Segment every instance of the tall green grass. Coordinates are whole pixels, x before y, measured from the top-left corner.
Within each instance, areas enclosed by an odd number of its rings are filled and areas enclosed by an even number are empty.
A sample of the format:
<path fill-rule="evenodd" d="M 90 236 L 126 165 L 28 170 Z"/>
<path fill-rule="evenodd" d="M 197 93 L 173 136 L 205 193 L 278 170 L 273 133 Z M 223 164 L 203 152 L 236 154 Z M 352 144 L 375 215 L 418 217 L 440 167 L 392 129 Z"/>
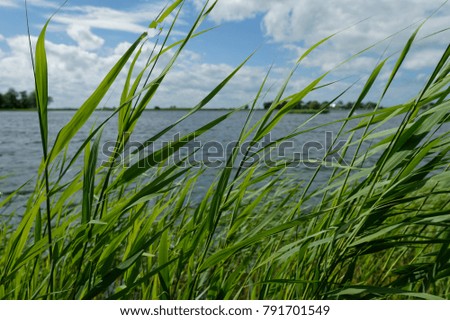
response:
<path fill-rule="evenodd" d="M 386 71 L 388 59 L 381 61 L 370 74 L 354 107 L 345 118 L 333 122 L 342 124 L 334 143 L 345 136 L 349 162 L 329 163 L 328 156 L 335 151 L 330 147 L 308 182 L 289 175 L 286 169 L 293 159 L 279 159 L 267 167 L 263 160 L 271 146 L 312 131 L 305 126 L 315 115 L 290 134 L 265 147 L 256 143 L 278 125 L 296 103 L 321 86 L 326 73 L 295 94 L 286 96 L 285 90 L 293 73 L 286 80 L 269 110 L 256 122 L 250 120 L 267 83 L 264 78 L 239 136 L 239 142 L 249 141 L 253 148 L 241 159 L 236 148 L 229 156 L 227 162 L 199 201 L 192 201 L 193 192 L 204 171 L 190 168 L 185 159 L 174 165 L 169 158 L 189 142 L 226 120 L 236 111 L 231 111 L 142 158 L 130 156 L 131 165 L 126 167 L 117 164 L 141 116 L 189 40 L 201 34 L 198 28 L 216 4 L 203 9 L 183 40 L 169 45 L 169 38 L 184 2 L 179 0 L 164 10 L 149 26 L 155 28 L 168 19 L 172 19 L 162 45 L 148 57 L 142 57 L 146 34 L 141 35 L 117 62 L 68 123 L 61 128 L 53 144 L 49 144 L 47 109 L 47 59 L 45 49 L 46 24 L 37 42 L 34 59 L 37 99 L 43 154 L 36 184 L 19 224 L 2 223 L 0 247 L 0 297 L 4 299 L 243 299 L 450 298 L 450 209 L 449 132 L 439 130 L 450 121 L 449 85 L 450 47 L 445 50 L 424 86 L 414 99 L 386 108 L 379 107 L 415 41 L 418 29 L 414 32 L 395 62 L 375 110 L 362 116 L 353 112 L 372 89 L 381 72 Z M 93 128 L 75 154 L 67 153 L 74 137 L 85 124 L 122 72 L 127 76 L 117 108 L 103 123 Z M 165 133 L 200 110 L 219 93 L 245 64 L 246 60 L 184 116 L 146 141 L 144 147 L 160 141 Z M 107 165 L 100 166 L 99 152 L 102 130 L 118 118 L 117 142 Z M 322 170 L 328 170 L 331 165 L 332 173 L 327 184 L 318 187 L 315 181 Z M 403 119 L 397 129 L 381 129 L 395 117 Z M 299 63 L 328 39 L 323 39 L 299 58 Z M 170 61 L 162 68 L 155 68 L 166 54 Z M 139 58 L 147 62 L 142 70 L 134 70 Z M 12 195 L 0 202 L 0 209 L 11 201 Z M 367 141 L 373 146 L 366 150 L 361 147 Z M 287 102 L 279 111 L 275 108 L 283 101 Z M 77 171 L 76 175 L 67 180 L 70 171 Z M 423 108 L 431 102 L 435 102 L 430 109 Z M 259 160 L 247 165 L 250 158 Z"/>

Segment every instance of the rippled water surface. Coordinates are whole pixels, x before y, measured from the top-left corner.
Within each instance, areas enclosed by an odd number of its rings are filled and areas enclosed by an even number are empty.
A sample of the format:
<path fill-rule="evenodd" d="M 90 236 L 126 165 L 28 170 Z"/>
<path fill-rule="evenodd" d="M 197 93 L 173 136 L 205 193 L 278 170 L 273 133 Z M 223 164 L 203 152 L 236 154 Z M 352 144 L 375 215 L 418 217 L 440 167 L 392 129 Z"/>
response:
<path fill-rule="evenodd" d="M 0 192 L 5 196 L 18 188 L 29 179 L 34 180 L 41 159 L 42 151 L 37 112 L 7 112 L 0 112 L 0 178 Z M 184 115 L 186 111 L 150 111 L 143 114 L 132 137 L 133 142 L 142 142 L 166 127 Z M 236 112 L 223 122 L 198 139 L 201 144 L 213 141 L 218 142 L 225 146 L 229 143 L 236 140 L 245 120 L 246 112 Z M 309 147 L 306 151 L 312 155 L 322 152 L 319 148 L 319 144 L 326 147 L 326 133 L 335 134 L 341 125 L 337 123 L 332 125 L 309 132 L 292 139 L 293 147 L 287 149 L 286 154 L 294 152 L 305 155 L 305 144 L 310 143 Z M 163 137 L 162 141 L 168 141 L 178 132 L 183 135 L 194 130 L 225 113 L 225 111 L 211 111 L 199 112 L 181 123 Z M 303 124 L 312 115 L 302 114 L 288 114 L 273 131 L 270 138 L 272 141 L 291 132 Z M 74 111 L 51 111 L 48 115 L 50 143 L 52 143 L 59 129 L 69 121 Z M 94 125 L 99 123 L 111 113 L 104 111 L 96 113 L 76 136 L 68 152 L 74 152 L 87 136 Z M 304 126 L 305 130 L 346 116 L 346 112 L 336 111 L 318 116 Z M 208 168 L 199 183 L 198 191 L 207 188 L 217 173 L 217 169 Z M 116 139 L 116 119 L 112 119 L 110 124 L 104 130 L 102 144 Z M 21 190 L 20 195 L 15 201 L 23 206 L 29 194 L 33 188 L 33 183 L 29 183 Z M 291 170 L 299 176 L 299 183 L 312 174 L 312 169 L 302 166 Z M 323 170 L 317 178 L 317 184 L 325 183 L 330 170 Z M 252 120 L 252 124 L 264 114 L 262 110 L 256 112 Z M 217 155 L 217 150 L 212 147 L 207 151 L 212 151 L 213 155 Z M 399 124 L 394 121 L 389 124 L 394 126 Z M 209 155 L 204 151 L 203 157 Z M 80 168 L 73 168 L 74 172 Z M 364 148 L 370 147 L 365 144 Z"/>

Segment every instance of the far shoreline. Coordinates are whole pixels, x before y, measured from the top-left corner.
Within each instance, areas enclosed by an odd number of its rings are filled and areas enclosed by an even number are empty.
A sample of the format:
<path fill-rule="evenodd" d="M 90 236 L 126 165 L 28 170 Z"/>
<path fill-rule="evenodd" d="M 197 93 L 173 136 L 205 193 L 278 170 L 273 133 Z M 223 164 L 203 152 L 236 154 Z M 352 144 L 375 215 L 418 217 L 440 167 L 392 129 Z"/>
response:
<path fill-rule="evenodd" d="M 332 110 L 319 110 L 309 109 L 301 110 L 297 109 L 293 109 L 288 112 L 291 113 L 302 114 L 327 113 Z M 155 109 L 153 108 L 151 109 L 148 108 L 143 111 L 148 112 L 161 112 L 171 111 L 169 112 L 178 111 L 191 111 L 191 108 L 165 108 Z M 15 109 L 1 108 L 0 112 L 37 112 L 37 109 L 33 108 L 23 108 Z M 238 111 L 250 111 L 250 109 L 223 108 L 205 108 L 197 111 L 229 111 L 233 110 Z M 74 108 L 47 108 L 48 112 L 56 111 L 73 112 L 79 110 Z M 117 109 L 111 108 L 101 108 L 94 111 L 99 112 L 115 111 Z M 267 109 L 259 108 L 258 109 L 254 109 L 254 111 L 267 111 Z M 339 109 L 334 111 L 339 111 Z"/>

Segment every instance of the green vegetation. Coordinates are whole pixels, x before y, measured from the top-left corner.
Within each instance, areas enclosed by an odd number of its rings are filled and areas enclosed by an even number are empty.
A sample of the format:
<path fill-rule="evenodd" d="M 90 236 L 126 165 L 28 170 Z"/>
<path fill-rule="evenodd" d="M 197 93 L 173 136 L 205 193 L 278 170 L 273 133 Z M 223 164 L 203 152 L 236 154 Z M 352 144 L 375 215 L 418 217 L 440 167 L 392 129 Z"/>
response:
<path fill-rule="evenodd" d="M 37 105 L 36 104 L 36 96 L 35 91 L 31 92 L 32 93 L 27 93 L 27 91 L 22 91 L 18 92 L 11 87 L 5 94 L 0 93 L 0 110 L 5 109 L 36 109 Z M 53 100 L 50 96 L 49 98 L 49 104 Z"/>
<path fill-rule="evenodd" d="M 360 101 L 359 103 L 351 102 L 344 103 L 341 99 L 337 103 L 326 101 L 320 102 L 316 100 L 309 101 L 303 102 L 305 101 L 301 100 L 294 104 L 290 111 L 305 111 L 316 112 L 319 110 L 328 110 L 331 108 L 351 110 L 352 108 L 359 109 L 372 110 L 377 108 L 381 109 L 382 107 L 373 102 L 364 102 Z M 284 101 L 276 105 L 276 109 L 282 109 L 289 101 Z M 264 109 L 270 109 L 273 103 L 273 101 L 269 102 L 265 102 L 263 105 Z"/>
<path fill-rule="evenodd" d="M 347 139 L 343 151 L 351 159 L 347 162 L 329 163 L 326 157 L 333 152 L 331 147 L 317 166 L 311 179 L 290 175 L 286 167 L 291 159 L 281 158 L 269 167 L 261 160 L 245 167 L 234 151 L 200 200 L 194 202 L 192 195 L 204 170 L 191 169 L 185 162 L 170 164 L 169 159 L 180 148 L 225 120 L 235 111 L 231 111 L 174 141 L 144 158 L 132 154 L 128 168 L 116 164 L 140 117 L 188 41 L 199 34 L 198 27 L 213 8 L 203 10 L 183 40 L 173 44 L 168 43 L 170 32 L 177 19 L 182 1 L 178 0 L 149 25 L 156 28 L 166 19 L 175 16 L 161 49 L 150 57 L 141 57 L 146 33 L 136 40 L 58 134 L 54 142 L 49 144 L 47 114 L 48 96 L 45 42 L 46 24 L 36 45 L 34 69 L 43 154 L 35 188 L 18 223 L 12 223 L 3 218 L 0 234 L 0 299 L 262 299 L 413 298 L 427 299 L 450 298 L 450 134 L 441 128 L 449 122 L 450 46 L 446 49 L 425 85 L 415 98 L 395 106 L 378 108 L 416 39 L 415 31 L 396 60 L 375 109 L 363 115 L 354 112 L 370 91 L 381 71 L 386 72 L 388 59 L 381 60 L 371 73 L 360 94 L 345 118 L 335 121 L 342 126 L 335 139 Z M 255 124 L 249 121 L 265 90 L 265 79 L 247 113 L 247 121 L 238 135 L 239 141 L 250 141 L 253 146 L 270 132 L 295 105 L 314 90 L 318 90 L 326 73 L 295 94 L 285 96 L 288 77 L 272 104 Z M 76 153 L 68 153 L 73 138 L 98 106 L 120 73 L 126 71 L 127 77 L 117 107 L 105 121 L 92 129 Z M 102 129 L 112 124 L 110 119 L 118 119 L 116 147 L 107 166 L 100 166 L 99 152 Z M 244 65 L 245 61 L 184 116 L 156 135 L 147 137 L 146 146 L 159 140 L 163 134 L 208 104 Z M 277 143 L 304 134 L 315 114 Z M 328 183 L 316 187 L 314 181 L 322 169 L 331 173 Z M 394 118 L 401 118 L 401 124 L 393 130 L 380 128 Z M 163 55 L 170 55 L 169 63 L 163 68 L 153 68 Z M 268 145 L 248 153 L 245 159 L 268 152 Z M 299 58 L 298 65 L 320 45 L 322 40 Z M 134 70 L 138 58 L 148 62 L 143 70 Z M 0 208 L 7 206 L 13 195 L 0 199 Z M 85 165 L 78 169 L 74 163 L 79 156 Z M 435 103 L 428 111 L 421 108 L 431 102 Z M 370 149 L 363 151 L 362 143 L 372 145 Z"/>

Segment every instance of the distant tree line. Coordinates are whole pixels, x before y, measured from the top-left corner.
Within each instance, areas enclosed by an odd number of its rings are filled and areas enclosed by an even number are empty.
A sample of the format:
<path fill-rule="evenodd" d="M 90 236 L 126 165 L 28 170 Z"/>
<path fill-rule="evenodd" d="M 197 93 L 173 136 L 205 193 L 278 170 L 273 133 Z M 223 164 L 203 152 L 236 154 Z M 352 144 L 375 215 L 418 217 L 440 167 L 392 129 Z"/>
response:
<path fill-rule="evenodd" d="M 0 93 L 0 109 L 32 109 L 37 107 L 36 102 L 36 95 L 34 91 L 29 93 L 27 91 L 23 91 L 17 92 L 16 90 L 11 88 L 5 93 Z M 49 104 L 54 100 L 49 96 Z"/>
<path fill-rule="evenodd" d="M 316 100 L 311 101 L 305 101 L 307 102 L 301 101 L 297 102 L 293 107 L 293 109 L 301 109 L 316 110 L 324 108 L 348 109 L 351 109 L 356 102 L 350 102 L 344 103 L 343 101 L 339 101 L 335 103 L 331 103 L 328 101 L 320 102 Z M 372 102 L 361 102 L 357 107 L 357 109 L 373 109 L 376 107 L 376 103 Z M 263 105 L 265 109 L 269 109 L 274 102 L 265 102 Z M 276 105 L 276 109 L 280 109 L 288 103 L 284 101 Z"/>

